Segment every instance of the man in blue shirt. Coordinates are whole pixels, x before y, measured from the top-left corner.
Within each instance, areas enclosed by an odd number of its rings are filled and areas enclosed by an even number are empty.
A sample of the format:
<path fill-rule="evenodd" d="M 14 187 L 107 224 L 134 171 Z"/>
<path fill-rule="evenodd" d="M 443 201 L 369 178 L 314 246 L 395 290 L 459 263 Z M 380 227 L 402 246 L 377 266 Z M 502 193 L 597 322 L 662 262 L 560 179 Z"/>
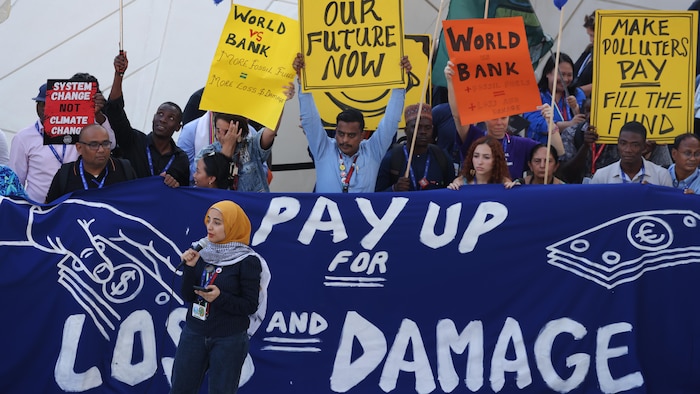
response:
<path fill-rule="evenodd" d="M 301 123 L 307 138 L 310 151 L 314 158 L 316 170 L 316 191 L 324 193 L 341 192 L 374 192 L 377 175 L 381 161 L 391 144 L 403 111 L 405 96 L 405 88 L 393 89 L 385 113 L 376 130 L 369 139 L 363 140 L 364 120 L 362 113 L 353 109 L 345 110 L 337 116 L 335 138 L 328 137 L 311 93 L 299 93 Z M 300 71 L 304 66 L 303 54 L 297 54 L 293 65 L 300 79 Z M 411 65 L 407 57 L 402 57 L 401 66 L 407 72 L 411 70 Z"/>
<path fill-rule="evenodd" d="M 668 169 L 672 179 L 673 187 L 680 189 L 686 194 L 700 194 L 700 169 L 697 168 L 700 163 L 700 137 L 691 133 L 678 135 L 675 139 L 671 153 L 674 163 Z"/>

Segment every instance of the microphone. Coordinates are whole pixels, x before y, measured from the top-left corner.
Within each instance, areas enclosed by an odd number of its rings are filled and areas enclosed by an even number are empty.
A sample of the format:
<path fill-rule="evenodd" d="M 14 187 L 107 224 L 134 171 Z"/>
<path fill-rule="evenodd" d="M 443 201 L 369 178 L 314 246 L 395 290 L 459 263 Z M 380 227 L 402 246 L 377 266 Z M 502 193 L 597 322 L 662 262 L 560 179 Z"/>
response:
<path fill-rule="evenodd" d="M 192 243 L 192 249 L 198 252 L 208 245 L 209 241 L 206 237 L 201 239 L 196 242 Z M 184 259 L 183 259 L 179 265 L 177 266 L 176 271 L 180 269 L 186 263 Z"/>

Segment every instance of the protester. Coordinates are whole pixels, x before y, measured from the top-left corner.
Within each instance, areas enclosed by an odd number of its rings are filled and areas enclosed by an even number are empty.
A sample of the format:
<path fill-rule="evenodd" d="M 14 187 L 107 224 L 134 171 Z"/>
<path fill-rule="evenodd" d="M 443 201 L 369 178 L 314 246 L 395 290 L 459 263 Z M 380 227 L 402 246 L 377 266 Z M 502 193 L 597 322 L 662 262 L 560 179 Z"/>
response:
<path fill-rule="evenodd" d="M 675 138 L 671 154 L 675 163 L 670 166 L 668 170 L 672 180 L 673 187 L 680 189 L 687 194 L 700 194 L 700 169 L 697 168 L 700 163 L 700 136 L 690 133 L 680 135 Z"/>
<path fill-rule="evenodd" d="M 624 123 L 619 134 L 617 147 L 620 160 L 596 171 L 590 183 L 646 183 L 665 186 L 672 186 L 672 181 L 668 171 L 664 168 L 646 160 L 643 156 L 647 146 L 646 141 L 646 135 L 647 131 L 643 124 L 635 121 Z"/>
<path fill-rule="evenodd" d="M 299 98 L 302 127 L 307 138 L 310 150 L 315 162 L 316 174 L 316 191 L 325 193 L 334 192 L 374 192 L 380 163 L 391 143 L 397 130 L 405 100 L 405 88 L 393 89 L 385 113 L 376 130 L 368 140 L 363 139 L 364 125 L 364 118 L 361 112 L 353 109 L 344 110 L 337 116 L 335 138 L 328 137 L 311 93 L 300 93 Z M 292 64 L 300 80 L 301 70 L 305 65 L 303 55 L 299 53 Z M 408 73 L 411 69 L 411 64 L 407 57 L 402 57 L 400 66 Z"/>
<path fill-rule="evenodd" d="M 586 95 L 580 88 L 574 88 L 570 92 L 570 85 L 573 78 L 574 64 L 570 57 L 564 53 L 560 53 L 556 90 L 554 89 L 555 69 L 555 55 L 550 56 L 544 67 L 538 84 L 542 104 L 552 104 L 552 91 L 555 95 L 553 121 L 558 131 L 560 132 L 573 125 L 583 122 L 586 117 L 579 112 Z M 549 124 L 542 114 L 540 110 L 523 113 L 524 118 L 530 122 L 526 136 L 541 143 L 547 143 L 549 128 Z"/>
<path fill-rule="evenodd" d="M 181 291 L 184 300 L 189 304 L 185 326 L 181 333 L 173 365 L 171 394 L 197 393 L 207 372 L 209 393 L 236 393 L 239 383 L 241 370 L 249 348 L 248 328 L 250 324 L 249 315 L 255 314 L 258 309 L 262 277 L 269 276 L 264 260 L 249 247 L 251 228 L 250 221 L 240 206 L 231 201 L 220 201 L 210 207 L 205 217 L 208 244 L 199 252 L 190 248 L 182 254 L 184 264 Z"/>
<path fill-rule="evenodd" d="M 591 96 L 592 91 L 593 61 L 592 57 L 593 53 L 595 21 L 595 11 L 590 14 L 584 16 L 584 22 L 583 26 L 585 29 L 590 41 L 590 43 L 582 53 L 574 65 L 574 72 L 575 76 L 571 86 L 580 88 L 588 98 Z"/>
<path fill-rule="evenodd" d="M 457 190 L 466 185 L 491 184 L 505 184 L 511 182 L 505 157 L 500 140 L 490 136 L 485 136 L 476 140 L 470 148 L 463 164 L 462 169 L 459 175 L 453 182 L 448 185 L 448 189 Z"/>
<path fill-rule="evenodd" d="M 561 159 L 561 165 L 559 169 L 559 174 L 566 183 L 582 183 L 590 180 L 592 176 L 598 169 L 620 160 L 616 144 L 601 144 L 597 143 L 599 136 L 595 127 L 590 124 L 588 116 L 590 112 L 590 100 L 585 100 L 583 109 L 587 119 L 580 124 L 567 128 L 561 135 L 565 152 Z M 652 141 L 647 141 L 644 157 L 653 163 L 668 169 L 672 162 L 669 151 L 665 145 L 658 145 Z"/>
<path fill-rule="evenodd" d="M 435 144 L 441 148 L 450 158 L 455 168 L 455 172 L 458 170 L 461 163 L 460 147 L 456 142 L 457 130 L 450 106 L 448 101 L 432 106 L 433 132 L 436 138 Z M 446 86 L 445 89 L 447 95 Z M 444 98 L 447 100 L 447 96 Z"/>
<path fill-rule="evenodd" d="M 197 161 L 197 165 L 194 174 L 194 186 L 198 187 L 223 189 L 227 190 L 231 188 L 230 172 L 232 163 L 230 159 L 220 152 L 213 152 L 213 151 L 204 155 Z"/>
<path fill-rule="evenodd" d="M 29 199 L 29 198 L 24 189 L 24 188 L 16 174 L 11 168 L 0 164 L 0 196 L 20 198 L 25 199 Z"/>
<path fill-rule="evenodd" d="M 538 144 L 531 150 L 528 165 L 530 169 L 530 173 L 526 175 L 521 183 L 524 184 L 545 184 L 545 172 L 547 172 L 547 180 L 546 184 L 563 184 L 563 182 L 554 175 L 558 168 L 559 164 L 559 158 L 555 149 L 550 146 L 549 153 L 549 160 L 547 163 L 547 146 L 543 144 Z"/>
<path fill-rule="evenodd" d="M 46 204 L 67 193 L 78 190 L 99 189 L 120 182 L 135 179 L 136 175 L 130 163 L 124 159 L 114 158 L 110 156 L 112 142 L 110 141 L 108 132 L 101 125 L 88 125 L 81 130 L 76 148 L 79 156 L 76 161 L 62 165 L 54 177 L 46 197 Z"/>
<path fill-rule="evenodd" d="M 20 181 L 25 187 L 26 192 L 32 200 L 40 202 L 45 201 L 48 190 L 54 176 L 63 164 L 77 160 L 78 154 L 74 144 L 56 144 L 44 145 L 44 111 L 46 98 L 47 84 L 42 84 L 39 89 L 39 93 L 33 99 L 36 103 L 36 111 L 38 118 L 33 124 L 19 131 L 15 136 L 11 144 L 9 165 L 16 173 Z M 98 90 L 93 99 L 95 106 L 95 122 L 103 126 L 108 131 L 113 149 L 116 145 L 113 129 L 107 116 L 102 112 L 105 106 L 105 99 L 99 89 L 99 83 L 95 77 L 86 73 L 77 73 L 70 78 L 71 81 L 84 82 L 96 82 Z"/>
<path fill-rule="evenodd" d="M 112 123 L 120 150 L 124 158 L 130 160 L 138 178 L 160 175 L 164 177 L 164 183 L 172 187 L 184 186 L 189 185 L 189 162 L 185 153 L 173 141 L 172 136 L 181 126 L 182 112 L 179 106 L 172 102 L 161 103 L 153 117 L 152 126 L 152 132 L 147 135 L 133 128 L 124 110 L 124 99 L 122 89 L 123 76 L 128 67 L 128 60 L 124 51 L 114 58 L 114 79 L 106 111 Z"/>
<path fill-rule="evenodd" d="M 508 116 L 484 121 L 486 132 L 473 124 L 468 125 L 464 125 L 459 114 L 454 88 L 452 80 L 454 75 L 454 63 L 449 60 L 444 70 L 447 83 L 448 95 L 449 102 L 453 117 L 457 130 L 456 142 L 460 147 L 460 151 L 463 157 L 462 162 L 466 162 L 466 155 L 475 140 L 483 136 L 490 136 L 500 141 L 506 160 L 511 180 L 522 177 L 527 167 L 528 153 L 538 143 L 531 139 L 509 134 L 508 130 L 509 120 Z M 561 147 L 560 139 L 558 146 Z M 554 145 L 555 137 L 552 143 Z"/>
<path fill-rule="evenodd" d="M 375 191 L 416 191 L 445 188 L 455 177 L 454 167 L 450 159 L 443 150 L 433 143 L 435 140 L 431 107 L 427 104 L 416 104 L 406 107 L 404 114 L 406 127 L 405 131 L 406 137 L 406 144 L 398 144 L 385 155 L 380 165 Z M 405 176 L 408 159 L 418 116 L 419 105 L 422 109 L 408 177 Z"/>
<path fill-rule="evenodd" d="M 190 180 L 190 184 L 193 184 L 193 177 L 198 161 L 197 155 L 201 150 L 217 141 L 216 136 L 216 129 L 214 117 L 215 113 L 211 111 L 203 111 L 203 114 L 197 118 L 189 122 L 185 122 L 180 132 L 176 143 L 178 147 L 184 151 L 187 155 L 189 163 Z"/>

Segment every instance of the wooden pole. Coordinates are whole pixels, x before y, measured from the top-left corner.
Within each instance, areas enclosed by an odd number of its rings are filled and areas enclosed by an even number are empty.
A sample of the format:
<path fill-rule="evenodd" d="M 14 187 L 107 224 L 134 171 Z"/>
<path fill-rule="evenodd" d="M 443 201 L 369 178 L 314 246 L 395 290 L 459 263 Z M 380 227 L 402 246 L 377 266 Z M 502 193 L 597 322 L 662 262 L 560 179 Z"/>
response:
<path fill-rule="evenodd" d="M 123 4 L 123 0 L 119 0 L 119 22 L 120 32 L 119 47 L 119 51 L 123 53 Z"/>
<path fill-rule="evenodd" d="M 428 82 L 432 67 L 432 60 L 436 45 L 431 45 L 430 48 L 427 67 L 425 76 L 423 80 L 424 81 L 421 93 L 418 111 L 418 115 L 414 129 L 412 139 L 410 143 L 410 149 L 408 157 L 406 170 L 404 174 L 404 177 L 408 178 L 409 176 L 417 132 L 422 112 L 425 96 L 429 85 Z M 438 34 L 438 28 L 441 24 L 442 19 L 441 16 L 445 0 L 441 0 L 439 8 L 436 22 L 433 37 L 433 41 Z"/>
<path fill-rule="evenodd" d="M 552 99 L 551 103 L 552 117 L 547 121 L 548 127 L 548 135 L 545 168 L 545 173 L 544 184 L 547 184 L 549 179 L 549 170 L 551 142 L 551 138 L 553 130 L 556 126 L 553 120 L 553 115 L 556 102 L 556 93 L 558 80 L 559 70 L 560 49 L 563 26 L 564 7 L 562 7 L 560 11 L 560 16 L 559 29 L 557 39 L 557 45 L 556 49 L 554 70 L 553 77 Z"/>

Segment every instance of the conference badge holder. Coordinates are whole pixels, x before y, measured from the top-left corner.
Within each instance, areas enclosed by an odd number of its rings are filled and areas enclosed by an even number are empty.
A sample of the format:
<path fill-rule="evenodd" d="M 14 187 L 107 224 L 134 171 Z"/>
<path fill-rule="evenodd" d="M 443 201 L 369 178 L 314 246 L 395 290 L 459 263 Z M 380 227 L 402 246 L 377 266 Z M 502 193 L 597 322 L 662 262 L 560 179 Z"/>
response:
<path fill-rule="evenodd" d="M 203 301 L 200 301 L 196 303 L 193 303 L 192 312 L 192 316 L 200 320 L 205 321 L 207 317 L 207 302 Z"/>

